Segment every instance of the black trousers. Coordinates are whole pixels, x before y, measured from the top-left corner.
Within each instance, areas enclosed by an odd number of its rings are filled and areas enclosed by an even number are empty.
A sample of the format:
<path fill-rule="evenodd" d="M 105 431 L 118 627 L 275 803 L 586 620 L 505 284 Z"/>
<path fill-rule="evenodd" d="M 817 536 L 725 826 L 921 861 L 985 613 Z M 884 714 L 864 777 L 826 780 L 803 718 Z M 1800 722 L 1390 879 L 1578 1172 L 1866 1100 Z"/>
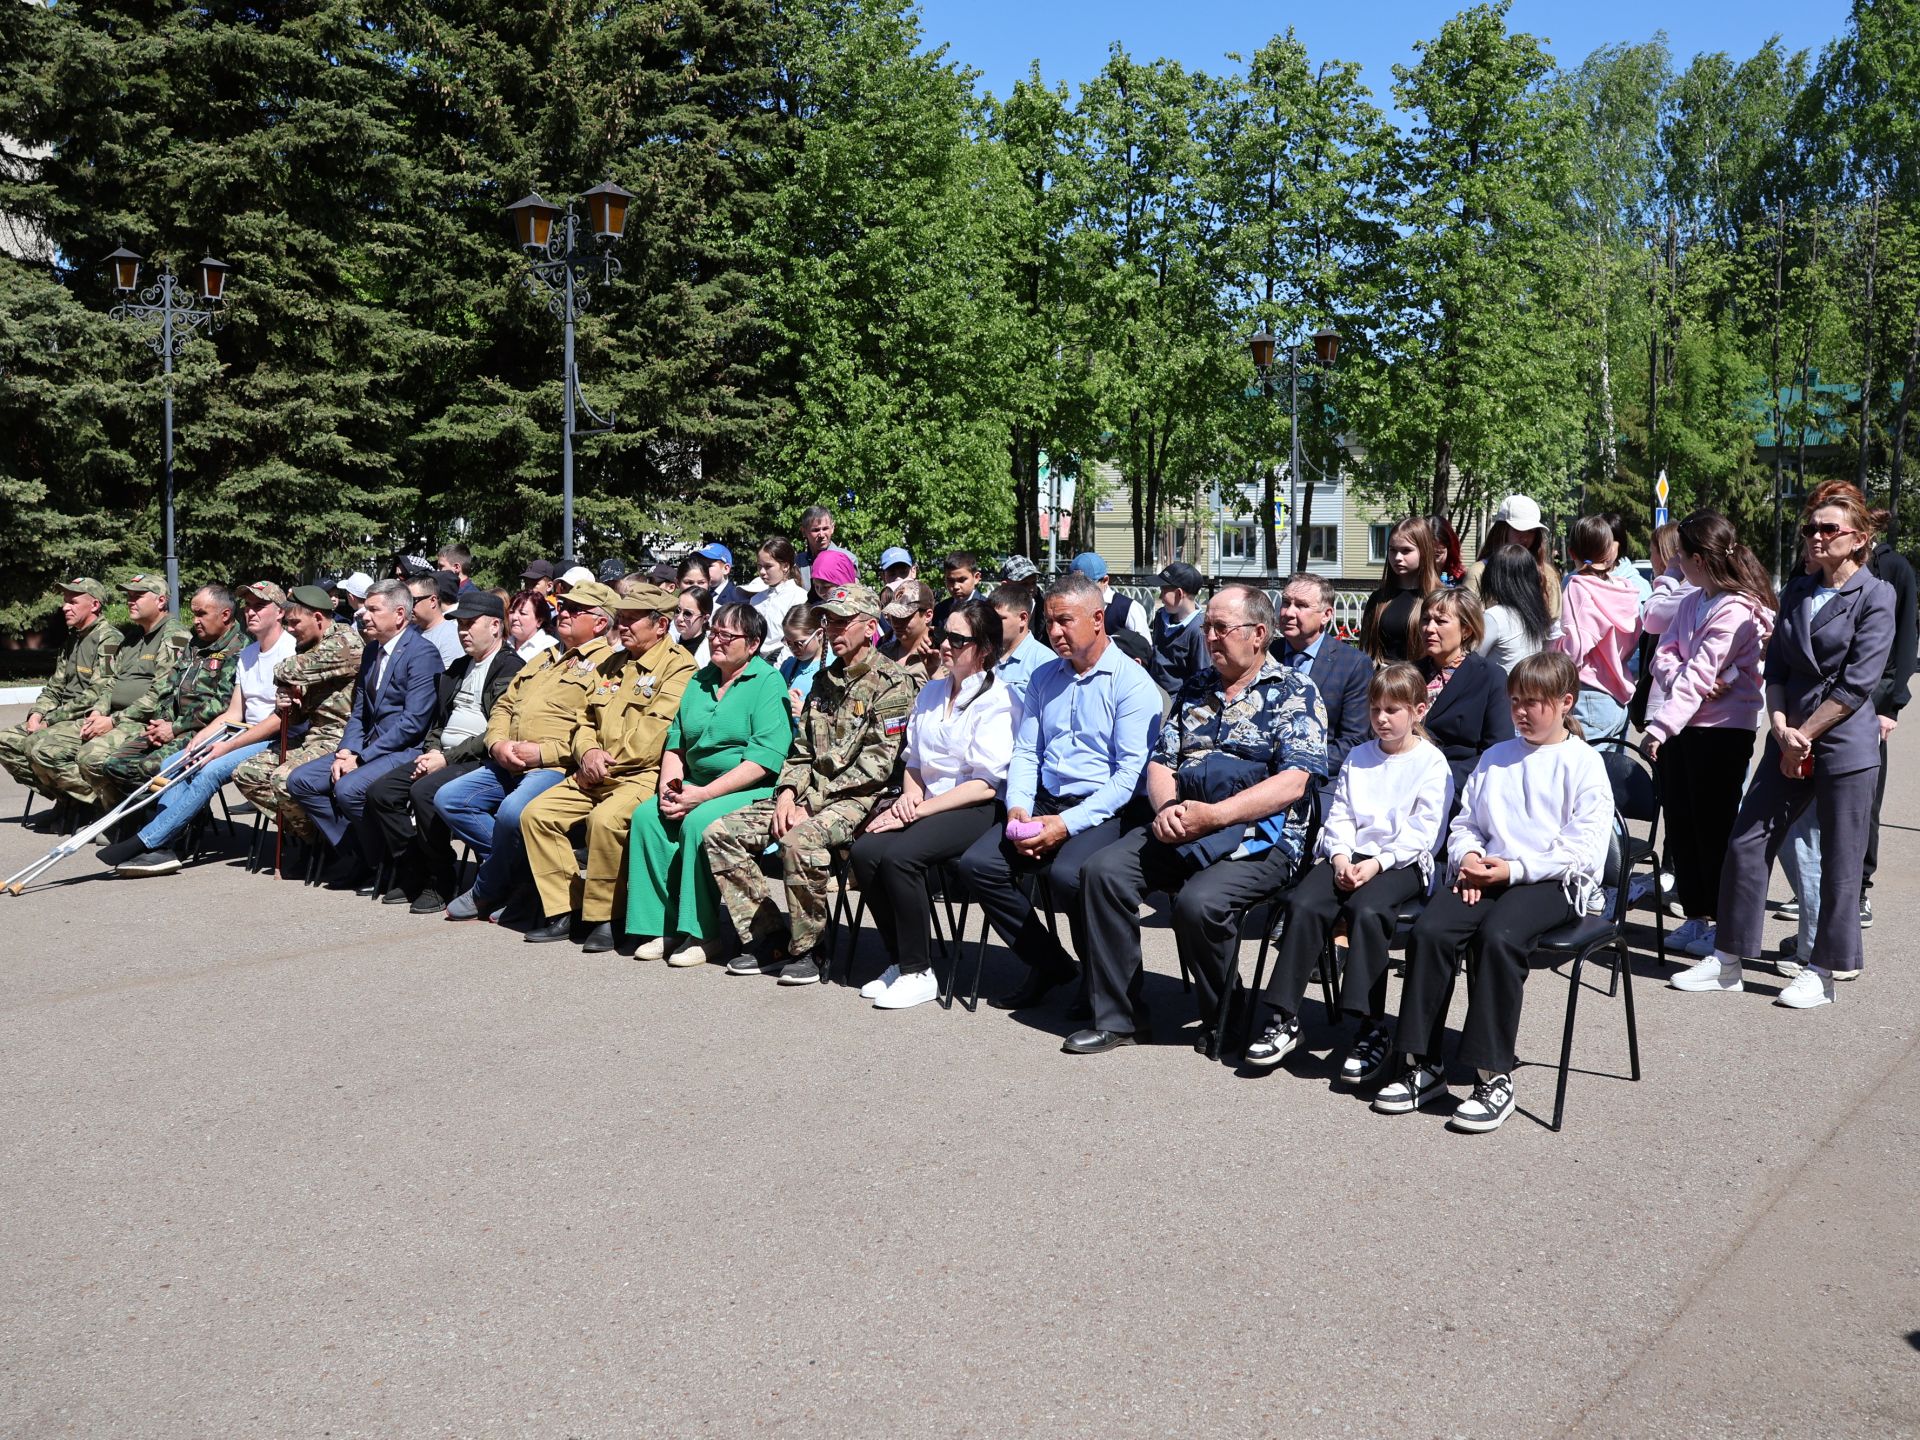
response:
<path fill-rule="evenodd" d="M 1862 893 L 1870 891 L 1878 863 L 1880 820 L 1885 793 L 1888 762 L 1888 746 L 1884 739 L 1879 743 L 1880 761 L 1873 798 L 1862 869 Z"/>
<path fill-rule="evenodd" d="M 988 801 L 919 818 L 904 829 L 862 835 L 854 842 L 850 857 L 852 868 L 892 959 L 903 975 L 930 969 L 930 923 L 932 902 L 926 877 L 931 866 L 956 859 L 1000 821 L 999 805 Z"/>
<path fill-rule="evenodd" d="M 1718 912 L 1721 871 L 1739 807 L 1757 735 L 1752 729 L 1686 727 L 1662 745 L 1656 764 L 1660 783 L 1663 816 L 1667 826 L 1667 849 L 1683 914 L 1689 918 L 1714 918 Z"/>
<path fill-rule="evenodd" d="M 1225 859 L 1194 871 L 1191 861 L 1141 827 L 1125 834 L 1085 864 L 1081 888 L 1086 967 L 1095 1029 L 1133 1033 L 1143 973 L 1138 907 L 1148 894 L 1159 890 L 1173 897 L 1172 928 L 1181 960 L 1191 975 L 1204 1021 L 1215 1025 L 1230 968 L 1237 955 L 1240 919 L 1244 912 L 1287 884 L 1294 866 L 1277 848 L 1243 859 Z"/>
<path fill-rule="evenodd" d="M 1022 961 L 1038 973 L 1061 979 L 1073 973 L 1073 962 L 1054 937 L 1045 920 L 1015 879 L 1046 874 L 1056 909 L 1067 917 L 1075 950 L 1083 957 L 1089 952 L 1081 921 L 1080 893 L 1083 867 L 1095 854 L 1118 839 L 1127 827 L 1129 809 L 1070 838 L 1048 858 L 1035 862 L 1020 854 L 1004 836 L 1004 827 L 996 827 L 981 835 L 956 862 L 973 900 L 979 904 L 995 931 Z M 1056 814 L 1075 803 L 1042 794 L 1036 801 L 1034 815 Z"/>
<path fill-rule="evenodd" d="M 1540 936 L 1574 918 L 1558 879 L 1514 885 L 1471 906 L 1449 889 L 1435 895 L 1413 928 L 1401 1003 L 1397 1049 L 1429 1063 L 1440 1064 L 1446 1017 L 1454 989 L 1454 959 L 1462 944 L 1473 946 L 1468 959 L 1468 1005 L 1457 1056 L 1462 1064 L 1496 1073 L 1510 1072 L 1516 1062 L 1515 1048 L 1529 959 Z"/>
<path fill-rule="evenodd" d="M 455 859 L 451 833 L 432 800 L 440 787 L 483 766 L 483 760 L 451 763 L 416 781 L 410 779 L 411 764 L 398 767 L 377 779 L 366 794 L 365 822 L 379 837 L 383 853 L 370 857 L 376 863 L 384 856 L 396 862 L 396 883 L 415 899 L 428 889 L 448 900 L 456 894 Z"/>
<path fill-rule="evenodd" d="M 1322 861 L 1307 872 L 1282 901 L 1287 919 L 1264 994 L 1268 1004 L 1290 1016 L 1297 1016 L 1315 963 L 1321 959 L 1335 924 L 1343 915 L 1348 922 L 1348 959 L 1339 994 L 1341 1012 L 1373 1020 L 1384 1017 L 1392 938 L 1400 910 L 1423 891 L 1426 883 L 1418 866 L 1404 866 L 1387 870 L 1352 892 L 1342 893 L 1335 885 L 1332 864 Z"/>

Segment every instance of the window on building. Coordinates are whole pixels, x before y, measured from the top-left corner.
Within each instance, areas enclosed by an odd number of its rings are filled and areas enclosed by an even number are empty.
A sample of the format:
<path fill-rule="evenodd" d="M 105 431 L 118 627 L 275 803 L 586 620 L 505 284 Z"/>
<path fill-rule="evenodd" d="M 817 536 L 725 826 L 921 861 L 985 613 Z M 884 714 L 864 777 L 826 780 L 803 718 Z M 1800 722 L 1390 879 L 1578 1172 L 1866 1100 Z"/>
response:
<path fill-rule="evenodd" d="M 1313 562 L 1329 562 L 1338 560 L 1338 525 L 1310 525 L 1307 530 L 1308 559 Z"/>
<path fill-rule="evenodd" d="M 1257 559 L 1259 551 L 1258 527 L 1249 524 L 1239 525 L 1223 525 L 1220 532 L 1219 557 L 1221 561 L 1247 561 Z"/>
<path fill-rule="evenodd" d="M 1369 564 L 1384 565 L 1390 534 L 1393 527 L 1391 522 L 1376 522 L 1369 525 L 1368 556 Z"/>

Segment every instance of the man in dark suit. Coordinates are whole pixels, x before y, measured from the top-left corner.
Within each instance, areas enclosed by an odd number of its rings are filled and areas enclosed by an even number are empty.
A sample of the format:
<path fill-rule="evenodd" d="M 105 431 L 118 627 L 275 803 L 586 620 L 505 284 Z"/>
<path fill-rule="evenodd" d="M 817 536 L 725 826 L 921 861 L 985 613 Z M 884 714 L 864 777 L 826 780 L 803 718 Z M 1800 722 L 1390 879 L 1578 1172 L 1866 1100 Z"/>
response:
<path fill-rule="evenodd" d="M 387 904 L 410 903 L 414 914 L 439 913 L 457 891 L 451 833 L 432 801 L 440 787 L 486 763 L 484 738 L 490 713 L 524 662 L 516 652 L 503 644 L 505 608 L 493 593 L 474 589 L 460 595 L 447 617 L 455 621 L 464 653 L 440 678 L 436 711 L 422 753 L 408 766 L 397 766 L 383 774 L 367 791 L 366 816 L 380 840 L 379 854 L 394 861 L 394 882 L 382 899 Z"/>
<path fill-rule="evenodd" d="M 297 767 L 288 777 L 287 792 L 330 844 L 339 848 L 352 830 L 360 842 L 333 879 L 340 882 L 364 868 L 366 858 L 379 853 L 377 834 L 363 829 L 367 790 L 387 772 L 416 758 L 434 717 L 439 682 L 445 670 L 436 647 L 409 624 L 412 596 L 404 582 L 387 579 L 369 588 L 363 619 L 366 643 L 350 715 L 340 747 L 334 754 Z"/>
<path fill-rule="evenodd" d="M 1336 776 L 1349 750 L 1371 737 L 1368 692 L 1374 669 L 1366 655 L 1338 639 L 1328 629 L 1333 615 L 1334 585 L 1324 577 L 1303 571 L 1287 579 L 1276 614 L 1279 635 L 1269 647 L 1274 659 L 1312 680 L 1322 699 L 1326 714 L 1326 783 Z"/>

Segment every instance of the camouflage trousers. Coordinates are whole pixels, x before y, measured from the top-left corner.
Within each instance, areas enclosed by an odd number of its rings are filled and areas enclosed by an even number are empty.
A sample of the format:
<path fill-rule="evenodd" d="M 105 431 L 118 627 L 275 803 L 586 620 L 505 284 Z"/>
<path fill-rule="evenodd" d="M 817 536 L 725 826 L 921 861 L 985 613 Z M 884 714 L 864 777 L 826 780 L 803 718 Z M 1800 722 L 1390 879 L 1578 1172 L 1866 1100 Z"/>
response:
<path fill-rule="evenodd" d="M 34 778 L 33 783 L 46 795 L 54 799 L 65 793 L 83 804 L 93 803 L 96 797 L 83 777 L 78 764 L 79 753 L 87 746 L 100 743 L 112 735 L 112 730 L 93 741 L 82 741 L 81 736 L 81 719 L 52 724 L 31 738 L 26 757 Z"/>
<path fill-rule="evenodd" d="M 263 813 L 275 813 L 282 834 L 310 842 L 318 838 L 318 831 L 298 803 L 288 796 L 287 781 L 293 770 L 310 761 L 333 755 L 339 747 L 339 738 L 335 736 L 306 742 L 289 750 L 283 762 L 276 747 L 243 762 L 233 774 L 233 783 L 255 808 Z"/>
<path fill-rule="evenodd" d="M 77 799 L 89 799 L 109 809 L 124 796 L 125 791 L 118 788 L 119 777 L 108 775 L 107 765 L 125 752 L 129 757 L 144 754 L 144 724 L 120 721 L 105 733 L 82 744 L 76 752 L 73 769 L 63 787 Z"/>
<path fill-rule="evenodd" d="M 24 786 L 38 790 L 40 786 L 34 774 L 30 759 L 31 750 L 53 727 L 44 727 L 30 735 L 22 724 L 0 730 L 0 767 L 17 782 Z"/>
<path fill-rule="evenodd" d="M 829 908 L 833 851 L 847 847 L 875 804 L 873 797 L 836 800 L 795 826 L 778 843 L 794 955 L 813 951 L 824 932 Z M 720 898 L 743 944 L 774 927 L 769 883 L 759 867 L 759 857 L 769 844 L 777 800 L 769 797 L 726 815 L 709 827 L 704 840 L 706 859 Z"/>

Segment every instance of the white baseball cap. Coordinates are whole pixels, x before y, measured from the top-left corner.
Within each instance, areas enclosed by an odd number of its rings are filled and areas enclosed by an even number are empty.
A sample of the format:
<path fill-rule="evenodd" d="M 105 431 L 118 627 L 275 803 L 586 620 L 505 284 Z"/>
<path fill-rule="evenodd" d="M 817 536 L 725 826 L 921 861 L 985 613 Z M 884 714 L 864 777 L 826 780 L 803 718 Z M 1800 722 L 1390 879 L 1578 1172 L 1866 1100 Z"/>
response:
<path fill-rule="evenodd" d="M 1530 532 L 1544 529 L 1544 524 L 1541 509 L 1534 500 L 1524 495 L 1513 495 L 1506 498 L 1497 509 L 1493 518 L 1496 523 L 1505 523 L 1511 532 Z"/>
<path fill-rule="evenodd" d="M 571 588 L 582 584 L 596 582 L 595 573 L 583 565 L 575 565 L 567 570 L 561 575 L 560 580 Z"/>
<path fill-rule="evenodd" d="M 373 582 L 371 577 L 364 572 L 357 571 L 343 578 L 336 583 L 336 588 L 343 590 L 360 602 L 365 600 Z"/>

